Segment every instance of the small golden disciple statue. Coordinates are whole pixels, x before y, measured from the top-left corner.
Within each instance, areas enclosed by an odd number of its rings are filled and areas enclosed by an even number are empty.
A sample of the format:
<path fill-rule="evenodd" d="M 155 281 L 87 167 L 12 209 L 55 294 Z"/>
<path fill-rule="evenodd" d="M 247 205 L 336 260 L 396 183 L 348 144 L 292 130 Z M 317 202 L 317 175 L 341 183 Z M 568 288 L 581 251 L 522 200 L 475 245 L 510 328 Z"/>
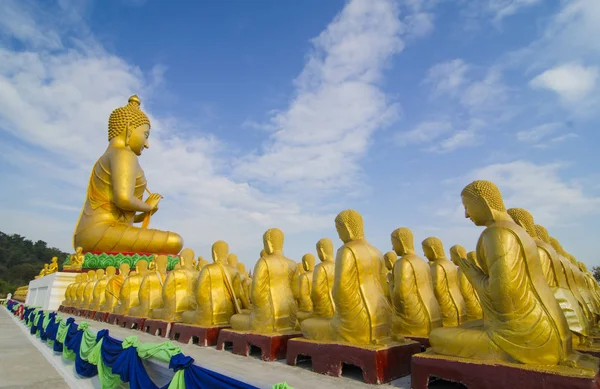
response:
<path fill-rule="evenodd" d="M 74 282 L 68 285 L 66 290 L 65 291 L 65 300 L 60 304 L 66 307 L 73 307 L 76 301 L 76 290 L 78 285 L 81 281 L 81 275 L 77 274 Z"/>
<path fill-rule="evenodd" d="M 197 305 L 194 293 L 196 289 L 196 282 L 198 277 L 198 273 L 194 268 L 194 259 L 195 255 L 193 249 L 185 248 L 180 254 L 180 261 L 181 267 L 170 272 L 165 281 L 162 291 L 162 297 L 163 303 L 162 307 L 152 310 L 151 315 L 153 319 L 158 319 L 171 322 L 181 322 L 183 312 L 196 309 Z"/>
<path fill-rule="evenodd" d="M 84 263 L 85 259 L 85 257 L 83 253 L 83 248 L 81 247 L 77 247 L 76 249 L 76 253 L 69 256 L 69 263 L 64 265 L 63 268 L 65 270 L 77 270 L 81 269 Z"/>
<path fill-rule="evenodd" d="M 85 285 L 83 295 L 83 300 L 81 305 L 81 309 L 88 309 L 91 304 L 93 300 L 93 290 L 97 280 L 97 275 L 103 276 L 103 269 L 97 269 L 102 272 L 101 275 L 97 271 L 91 270 L 88 271 L 88 275 L 87 282 Z"/>
<path fill-rule="evenodd" d="M 393 272 L 393 268 L 398 258 L 397 254 L 393 251 L 390 251 L 384 254 L 384 260 L 385 266 L 387 270 L 387 280 L 388 288 L 390 292 L 390 298 L 391 300 L 391 295 L 394 287 Z"/>
<path fill-rule="evenodd" d="M 58 272 L 58 258 L 56 257 L 52 257 L 51 262 L 48 267 L 46 274 L 47 275 Z"/>
<path fill-rule="evenodd" d="M 281 230 L 273 228 L 266 231 L 263 236 L 265 255 L 258 260 L 254 268 L 251 294 L 252 308 L 249 314 L 241 313 L 232 316 L 230 322 L 233 330 L 248 330 L 263 334 L 288 332 L 294 329 L 296 322 L 297 307 L 291 287 L 292 276 L 295 272 L 295 263 L 283 255 L 284 236 Z"/>
<path fill-rule="evenodd" d="M 125 278 L 120 291 L 118 304 L 114 308 L 113 312 L 117 314 L 127 315 L 131 307 L 139 305 L 139 292 L 141 283 L 148 271 L 148 262 L 145 260 L 138 260 L 135 266 L 136 270 L 131 272 L 128 277 L 125 273 L 124 276 Z"/>
<path fill-rule="evenodd" d="M 344 245 L 338 250 L 335 265 L 335 275 L 332 292 L 335 309 L 332 319 L 310 318 L 303 321 L 301 326 L 304 337 L 313 340 L 346 343 L 361 345 L 383 345 L 391 343 L 391 335 L 390 330 L 392 311 L 384 290 L 387 284 L 386 275 L 387 271 L 384 264 L 382 253 L 366 241 L 364 234 L 363 218 L 356 210 L 346 210 L 337 215 L 335 223 L 338 234 Z"/>
<path fill-rule="evenodd" d="M 460 291 L 464 299 L 466 307 L 467 317 L 466 321 L 469 322 L 482 319 L 483 317 L 483 313 L 479 299 L 471 283 L 461 268 L 458 267 L 458 278 Z M 476 254 L 474 251 L 467 253 L 465 248 L 460 245 L 455 245 L 450 248 L 450 256 L 453 263 L 458 266 L 458 258 L 466 258 L 470 260 L 474 263 L 477 263 Z"/>
<path fill-rule="evenodd" d="M 400 257 L 395 263 L 393 271 L 393 280 L 392 300 L 394 311 L 392 322 L 392 331 L 393 335 L 427 337 L 432 329 L 442 327 L 442 317 L 437 299 L 434 294 L 432 278 L 429 266 L 426 261 L 418 256 L 414 249 L 414 237 L 412 231 L 408 228 L 403 227 L 395 230 L 391 233 L 391 241 L 395 254 Z"/>
<path fill-rule="evenodd" d="M 146 228 L 134 227 L 133 223 L 141 223 L 150 215 L 157 211 L 161 195 L 151 194 L 146 201 L 142 201 L 143 194 L 146 189 L 146 179 L 137 159 L 148 146 L 148 140 L 150 133 L 150 121 L 140 108 L 140 99 L 135 95 L 130 97 L 127 105 L 116 109 L 110 115 L 108 126 L 109 146 L 93 167 L 88 186 L 86 200 L 76 227 L 73 239 L 75 247 L 82 247 L 84 252 L 122 252 L 178 254 L 183 245 L 181 237 L 175 233 Z"/>
<path fill-rule="evenodd" d="M 241 289 L 239 293 L 241 304 L 242 310 L 250 309 L 251 304 L 250 301 L 250 297 L 252 281 L 243 263 L 237 263 L 238 273 L 238 277 L 234 281 L 234 289 L 236 290 Z M 239 282 L 239 286 L 235 285 Z"/>
<path fill-rule="evenodd" d="M 205 266 L 200 273 L 196 285 L 194 293 L 197 304 L 197 308 L 188 310 L 182 314 L 183 322 L 189 324 L 205 327 L 222 326 L 228 325 L 231 317 L 237 312 L 241 311 L 235 294 L 232 280 L 233 270 L 227 263 L 229 246 L 225 241 L 217 241 L 212 246 L 212 253 L 213 263 Z"/>
<path fill-rule="evenodd" d="M 459 288 L 458 273 L 456 266 L 446 258 L 441 240 L 435 237 L 430 237 L 425 239 L 422 243 L 424 253 L 430 262 L 430 266 L 433 284 L 434 293 L 439 304 L 442 316 L 442 326 L 447 327 L 456 326 L 466 322 L 467 318 L 466 304 Z"/>
<path fill-rule="evenodd" d="M 80 273 L 81 281 L 77 284 L 75 293 L 76 297 L 73 307 L 79 308 L 83 305 L 84 301 L 84 296 L 85 286 L 87 285 L 88 277 L 88 273 L 82 273 L 81 275 Z M 91 271 L 92 275 L 95 272 Z"/>
<path fill-rule="evenodd" d="M 301 274 L 299 280 L 299 300 L 297 318 L 300 323 L 304 320 L 312 315 L 313 307 L 311 296 L 313 277 L 313 271 L 315 264 L 315 257 L 311 254 L 305 254 L 302 259 L 304 273 Z"/>
<path fill-rule="evenodd" d="M 128 275 L 130 271 L 130 267 L 128 263 L 123 263 L 119 266 L 119 270 L 118 274 L 114 274 L 108 279 L 107 284 L 105 290 L 105 294 L 104 303 L 100 306 L 99 310 L 102 312 L 112 312 L 115 306 L 117 305 L 121 289 L 125 279 Z"/>
<path fill-rule="evenodd" d="M 106 288 L 110 279 L 116 274 L 116 268 L 113 266 L 108 266 L 104 275 L 104 269 L 100 275 L 97 274 L 97 278 L 98 280 L 95 285 L 92 293 L 93 299 L 89 309 L 93 311 L 98 311 L 105 302 L 105 296 Z"/>
<path fill-rule="evenodd" d="M 162 297 L 163 287 L 167 274 L 168 257 L 165 255 L 154 255 L 155 271 L 147 271 L 140 284 L 138 295 L 138 305 L 130 307 L 128 314 L 130 316 L 137 317 L 150 318 L 153 310 L 162 306 Z"/>
<path fill-rule="evenodd" d="M 313 306 L 313 312 L 312 317 L 317 318 L 330 318 L 333 316 L 335 309 L 333 301 L 332 292 L 334 280 L 335 263 L 334 254 L 334 247 L 332 241 L 326 237 L 318 241 L 316 245 L 317 254 L 321 262 L 315 268 L 313 272 L 313 278 L 311 294 L 311 298 Z"/>
<path fill-rule="evenodd" d="M 564 363 L 577 357 L 571 349 L 571 339 L 565 318 L 550 289 L 544 279 L 535 242 L 526 231 L 515 223 L 507 213 L 499 189 L 490 181 L 474 181 L 464 188 L 461 195 L 466 217 L 471 219 L 475 225 L 485 227 L 478 241 L 476 252 L 479 265 L 466 258 L 457 259 L 458 264 L 472 284 L 480 298 L 484 316 L 484 326 L 469 328 L 459 327 L 439 328 L 432 331 L 429 338 L 433 351 L 443 355 L 483 360 L 496 360 L 526 364 L 553 365 Z M 597 370 L 598 359 L 592 363 Z"/>
<path fill-rule="evenodd" d="M 196 269 L 196 270 L 201 271 L 205 266 L 209 264 L 210 263 L 201 256 L 198 256 L 197 260 Z"/>
<path fill-rule="evenodd" d="M 39 273 L 38 275 L 33 278 L 36 279 L 43 277 L 47 274 L 49 266 L 48 264 L 44 264 L 43 268 Z"/>

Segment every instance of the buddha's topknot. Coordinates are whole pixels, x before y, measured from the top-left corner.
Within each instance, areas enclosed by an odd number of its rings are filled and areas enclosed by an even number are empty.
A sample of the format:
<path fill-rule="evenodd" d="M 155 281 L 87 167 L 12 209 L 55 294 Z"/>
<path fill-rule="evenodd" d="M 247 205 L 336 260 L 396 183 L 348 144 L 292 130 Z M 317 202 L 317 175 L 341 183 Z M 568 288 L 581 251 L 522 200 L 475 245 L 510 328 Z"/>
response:
<path fill-rule="evenodd" d="M 144 112 L 141 111 L 140 107 L 141 101 L 137 95 L 134 95 L 129 98 L 127 105 L 116 109 L 110 114 L 108 125 L 108 137 L 109 141 L 120 134 L 129 126 L 130 129 L 136 128 L 144 124 L 150 125 L 149 119 Z"/>

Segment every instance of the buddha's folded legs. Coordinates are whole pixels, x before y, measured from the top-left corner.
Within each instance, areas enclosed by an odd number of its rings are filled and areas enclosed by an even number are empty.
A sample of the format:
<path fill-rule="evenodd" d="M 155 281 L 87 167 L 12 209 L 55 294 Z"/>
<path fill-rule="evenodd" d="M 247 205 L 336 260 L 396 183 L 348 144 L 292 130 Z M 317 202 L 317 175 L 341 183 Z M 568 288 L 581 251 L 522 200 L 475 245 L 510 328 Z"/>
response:
<path fill-rule="evenodd" d="M 331 319 L 325 318 L 308 318 L 301 323 L 301 330 L 305 338 L 312 340 L 322 341 L 326 341 L 333 340 L 334 338 L 331 325 Z"/>
<path fill-rule="evenodd" d="M 430 343 L 434 352 L 443 355 L 474 359 L 483 360 L 497 360 L 512 361 L 512 359 L 495 344 L 491 340 L 486 331 L 479 329 L 472 329 L 461 327 L 446 327 L 432 330 L 429 336 Z"/>
<path fill-rule="evenodd" d="M 232 316 L 231 315 L 230 323 L 233 330 L 238 330 L 242 331 L 251 329 L 250 315 L 241 313 L 242 314 L 236 314 Z"/>

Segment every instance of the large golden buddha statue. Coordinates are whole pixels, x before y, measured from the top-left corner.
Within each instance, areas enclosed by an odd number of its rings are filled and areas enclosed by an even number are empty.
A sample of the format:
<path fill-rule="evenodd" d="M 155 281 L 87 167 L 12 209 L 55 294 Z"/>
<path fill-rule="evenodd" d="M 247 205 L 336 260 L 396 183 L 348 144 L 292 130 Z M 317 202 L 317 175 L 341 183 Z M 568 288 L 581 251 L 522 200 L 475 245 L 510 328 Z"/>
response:
<path fill-rule="evenodd" d="M 144 203 L 142 199 L 146 186 L 146 179 L 143 171 L 138 162 L 138 158 L 142 153 L 143 149 L 148 148 L 148 140 L 150 133 L 150 121 L 140 108 L 140 99 L 135 95 L 130 97 L 127 105 L 116 109 L 110 115 L 108 126 L 109 146 L 93 167 L 88 186 L 86 198 L 73 238 L 74 247 L 81 247 L 86 252 L 124 252 L 178 254 L 183 245 L 181 237 L 175 233 L 144 228 L 134 227 L 134 223 L 141 223 L 157 210 L 161 196 L 155 193 L 150 195 Z"/>
<path fill-rule="evenodd" d="M 442 325 L 445 327 L 456 326 L 466 322 L 467 318 L 466 304 L 460 290 L 458 278 L 458 272 L 456 267 L 451 261 L 446 258 L 442 242 L 439 238 L 433 237 L 429 237 L 422 242 L 422 246 L 425 257 L 429 260 L 432 278 L 434 294 L 439 304 L 442 316 Z"/>
<path fill-rule="evenodd" d="M 132 271 L 128 276 L 124 274 L 125 278 L 119 294 L 119 300 L 113 311 L 116 314 L 127 315 L 131 307 L 139 305 L 139 292 L 141 283 L 148 271 L 148 262 L 145 260 L 138 260 L 135 266 L 135 271 Z"/>
<path fill-rule="evenodd" d="M 460 291 L 464 299 L 467 313 L 467 322 L 483 319 L 483 314 L 480 301 L 470 281 L 460 267 L 458 267 L 458 278 Z M 450 248 L 450 256 L 453 263 L 458 266 L 458 259 L 467 257 L 472 263 L 477 263 L 476 254 L 474 251 L 467 253 L 465 248 L 460 245 L 455 245 Z"/>
<path fill-rule="evenodd" d="M 506 211 L 516 223 L 523 228 L 534 240 L 536 244 L 543 275 L 546 282 L 550 288 L 564 315 L 569 329 L 573 334 L 573 347 L 580 344 L 587 345 L 591 342 L 588 340 L 589 332 L 589 323 L 576 298 L 570 290 L 556 252 L 549 244 L 540 239 L 535 225 L 533 216 L 527 210 L 520 208 L 511 208 Z"/>
<path fill-rule="evenodd" d="M 281 230 L 273 228 L 266 231 L 263 236 L 265 255 L 258 260 L 254 268 L 251 295 L 252 304 L 251 313 L 239 313 L 232 316 L 230 322 L 233 330 L 248 330 L 262 334 L 288 332 L 294 329 L 296 322 L 297 306 L 292 291 L 291 285 L 292 276 L 295 272 L 295 263 L 283 255 L 284 236 Z"/>
<path fill-rule="evenodd" d="M 118 274 L 114 274 L 107 280 L 107 284 L 105 290 L 104 303 L 100 305 L 99 310 L 102 312 L 112 312 L 115 306 L 117 305 L 121 289 L 125 279 L 128 275 L 130 271 L 130 266 L 126 263 L 122 263 L 119 267 Z"/>
<path fill-rule="evenodd" d="M 334 247 L 332 241 L 326 237 L 318 241 L 316 245 L 317 254 L 321 262 L 315 266 L 313 273 L 313 280 L 311 294 L 311 298 L 313 306 L 313 312 L 312 317 L 319 318 L 330 318 L 333 316 L 335 309 L 333 301 L 332 292 L 334 280 L 335 263 L 334 254 Z"/>
<path fill-rule="evenodd" d="M 197 306 L 196 299 L 194 295 L 198 273 L 194 268 L 194 259 L 195 255 L 193 249 L 185 248 L 180 254 L 180 268 L 169 272 L 162 289 L 162 307 L 153 309 L 151 313 L 151 318 L 172 322 L 181 322 L 183 312 L 191 310 L 195 310 Z"/>
<path fill-rule="evenodd" d="M 212 253 L 213 263 L 205 266 L 200 273 L 196 283 L 196 288 L 192 295 L 196 298 L 197 308 L 188 310 L 182 314 L 183 322 L 189 324 L 205 327 L 220 326 L 228 326 L 231 316 L 237 312 L 241 312 L 234 289 L 232 278 L 233 270 L 228 264 L 228 252 L 229 248 L 227 243 L 223 241 L 217 241 L 212 246 Z"/>
<path fill-rule="evenodd" d="M 480 298 L 484 316 L 483 327 L 461 327 L 439 328 L 432 331 L 429 339 L 434 352 L 445 355 L 482 360 L 497 360 L 527 364 L 554 365 L 571 362 L 572 365 L 579 355 L 573 353 L 570 333 L 564 316 L 550 289 L 544 279 L 536 244 L 526 231 L 515 223 L 507 212 L 499 189 L 490 181 L 474 181 L 464 188 L 461 195 L 466 217 L 471 219 L 475 225 L 486 227 L 478 240 L 476 252 L 479 265 L 466 258 L 459 258 L 457 262 L 472 284 Z M 591 362 L 597 370 L 598 360 Z"/>
<path fill-rule="evenodd" d="M 106 288 L 110 279 L 116 274 L 116 268 L 113 266 L 108 266 L 105 271 L 105 274 L 98 279 L 94 287 L 92 295 L 93 297 L 92 303 L 90 305 L 89 309 L 93 311 L 98 311 L 105 302 L 105 296 Z"/>
<path fill-rule="evenodd" d="M 300 275 L 299 280 L 298 305 L 298 312 L 297 314 L 298 322 L 301 322 L 312 315 L 313 307 L 311 296 L 313 277 L 313 270 L 315 266 L 315 257 L 311 254 L 305 254 L 302 258 L 302 263 L 304 272 Z"/>
<path fill-rule="evenodd" d="M 165 255 L 155 255 L 153 261 L 155 264 L 155 270 L 146 272 L 139 286 L 138 299 L 138 304 L 129 308 L 128 316 L 147 318 L 151 317 L 152 310 L 162 307 L 162 295 L 163 287 L 167 274 L 168 257 Z"/>
<path fill-rule="evenodd" d="M 332 319 L 310 318 L 303 321 L 301 326 L 304 337 L 313 340 L 349 343 L 359 345 L 382 345 L 391 343 L 391 334 L 390 329 L 392 317 L 392 310 L 385 293 L 384 289 L 387 283 L 386 270 L 381 252 L 365 240 L 362 216 L 356 210 L 346 210 L 338 214 L 335 220 L 336 229 L 340 238 L 345 244 L 338 250 L 335 266 L 335 275 L 332 293 L 335 309 Z"/>
<path fill-rule="evenodd" d="M 427 337 L 432 329 L 442 327 L 442 317 L 439 304 L 434 294 L 432 278 L 429 265 L 417 255 L 414 249 L 414 239 L 412 231 L 407 228 L 398 228 L 391 233 L 391 241 L 394 252 L 400 257 L 394 265 L 392 299 L 394 310 L 392 321 L 392 333 L 405 336 Z"/>

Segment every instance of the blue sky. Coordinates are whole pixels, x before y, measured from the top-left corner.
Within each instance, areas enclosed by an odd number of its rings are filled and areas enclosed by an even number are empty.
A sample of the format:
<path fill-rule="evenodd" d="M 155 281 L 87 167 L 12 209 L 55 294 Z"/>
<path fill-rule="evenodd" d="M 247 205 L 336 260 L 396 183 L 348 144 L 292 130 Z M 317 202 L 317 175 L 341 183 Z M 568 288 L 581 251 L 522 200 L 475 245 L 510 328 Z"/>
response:
<path fill-rule="evenodd" d="M 367 238 L 384 252 L 390 250 L 389 233 L 400 226 L 413 228 L 417 245 L 428 236 L 440 236 L 447 248 L 458 243 L 473 250 L 480 230 L 463 217 L 459 192 L 471 179 L 490 179 L 500 187 L 508 207 L 525 207 L 576 257 L 591 266 L 600 264 L 594 242 L 599 230 L 600 192 L 597 150 L 600 101 L 600 6 L 596 0 L 390 0 L 220 1 L 177 2 L 124 0 L 107 2 L 77 1 L 40 2 L 2 1 L 0 16 L 0 161 L 0 231 L 19 233 L 70 251 L 71 235 L 83 201 L 89 170 L 106 146 L 106 123 L 111 110 L 124 104 L 130 94 L 137 93 L 152 121 L 151 148 L 140 158 L 152 191 L 165 195 L 159 211 L 152 219 L 152 226 L 180 232 L 188 246 L 207 258 L 213 241 L 225 239 L 248 267 L 253 265 L 261 248 L 261 235 L 269 227 L 280 227 L 286 234 L 286 254 L 296 260 L 314 249 L 317 239 L 330 236 L 338 246 L 333 219 L 340 210 L 354 207 L 364 215 Z"/>

